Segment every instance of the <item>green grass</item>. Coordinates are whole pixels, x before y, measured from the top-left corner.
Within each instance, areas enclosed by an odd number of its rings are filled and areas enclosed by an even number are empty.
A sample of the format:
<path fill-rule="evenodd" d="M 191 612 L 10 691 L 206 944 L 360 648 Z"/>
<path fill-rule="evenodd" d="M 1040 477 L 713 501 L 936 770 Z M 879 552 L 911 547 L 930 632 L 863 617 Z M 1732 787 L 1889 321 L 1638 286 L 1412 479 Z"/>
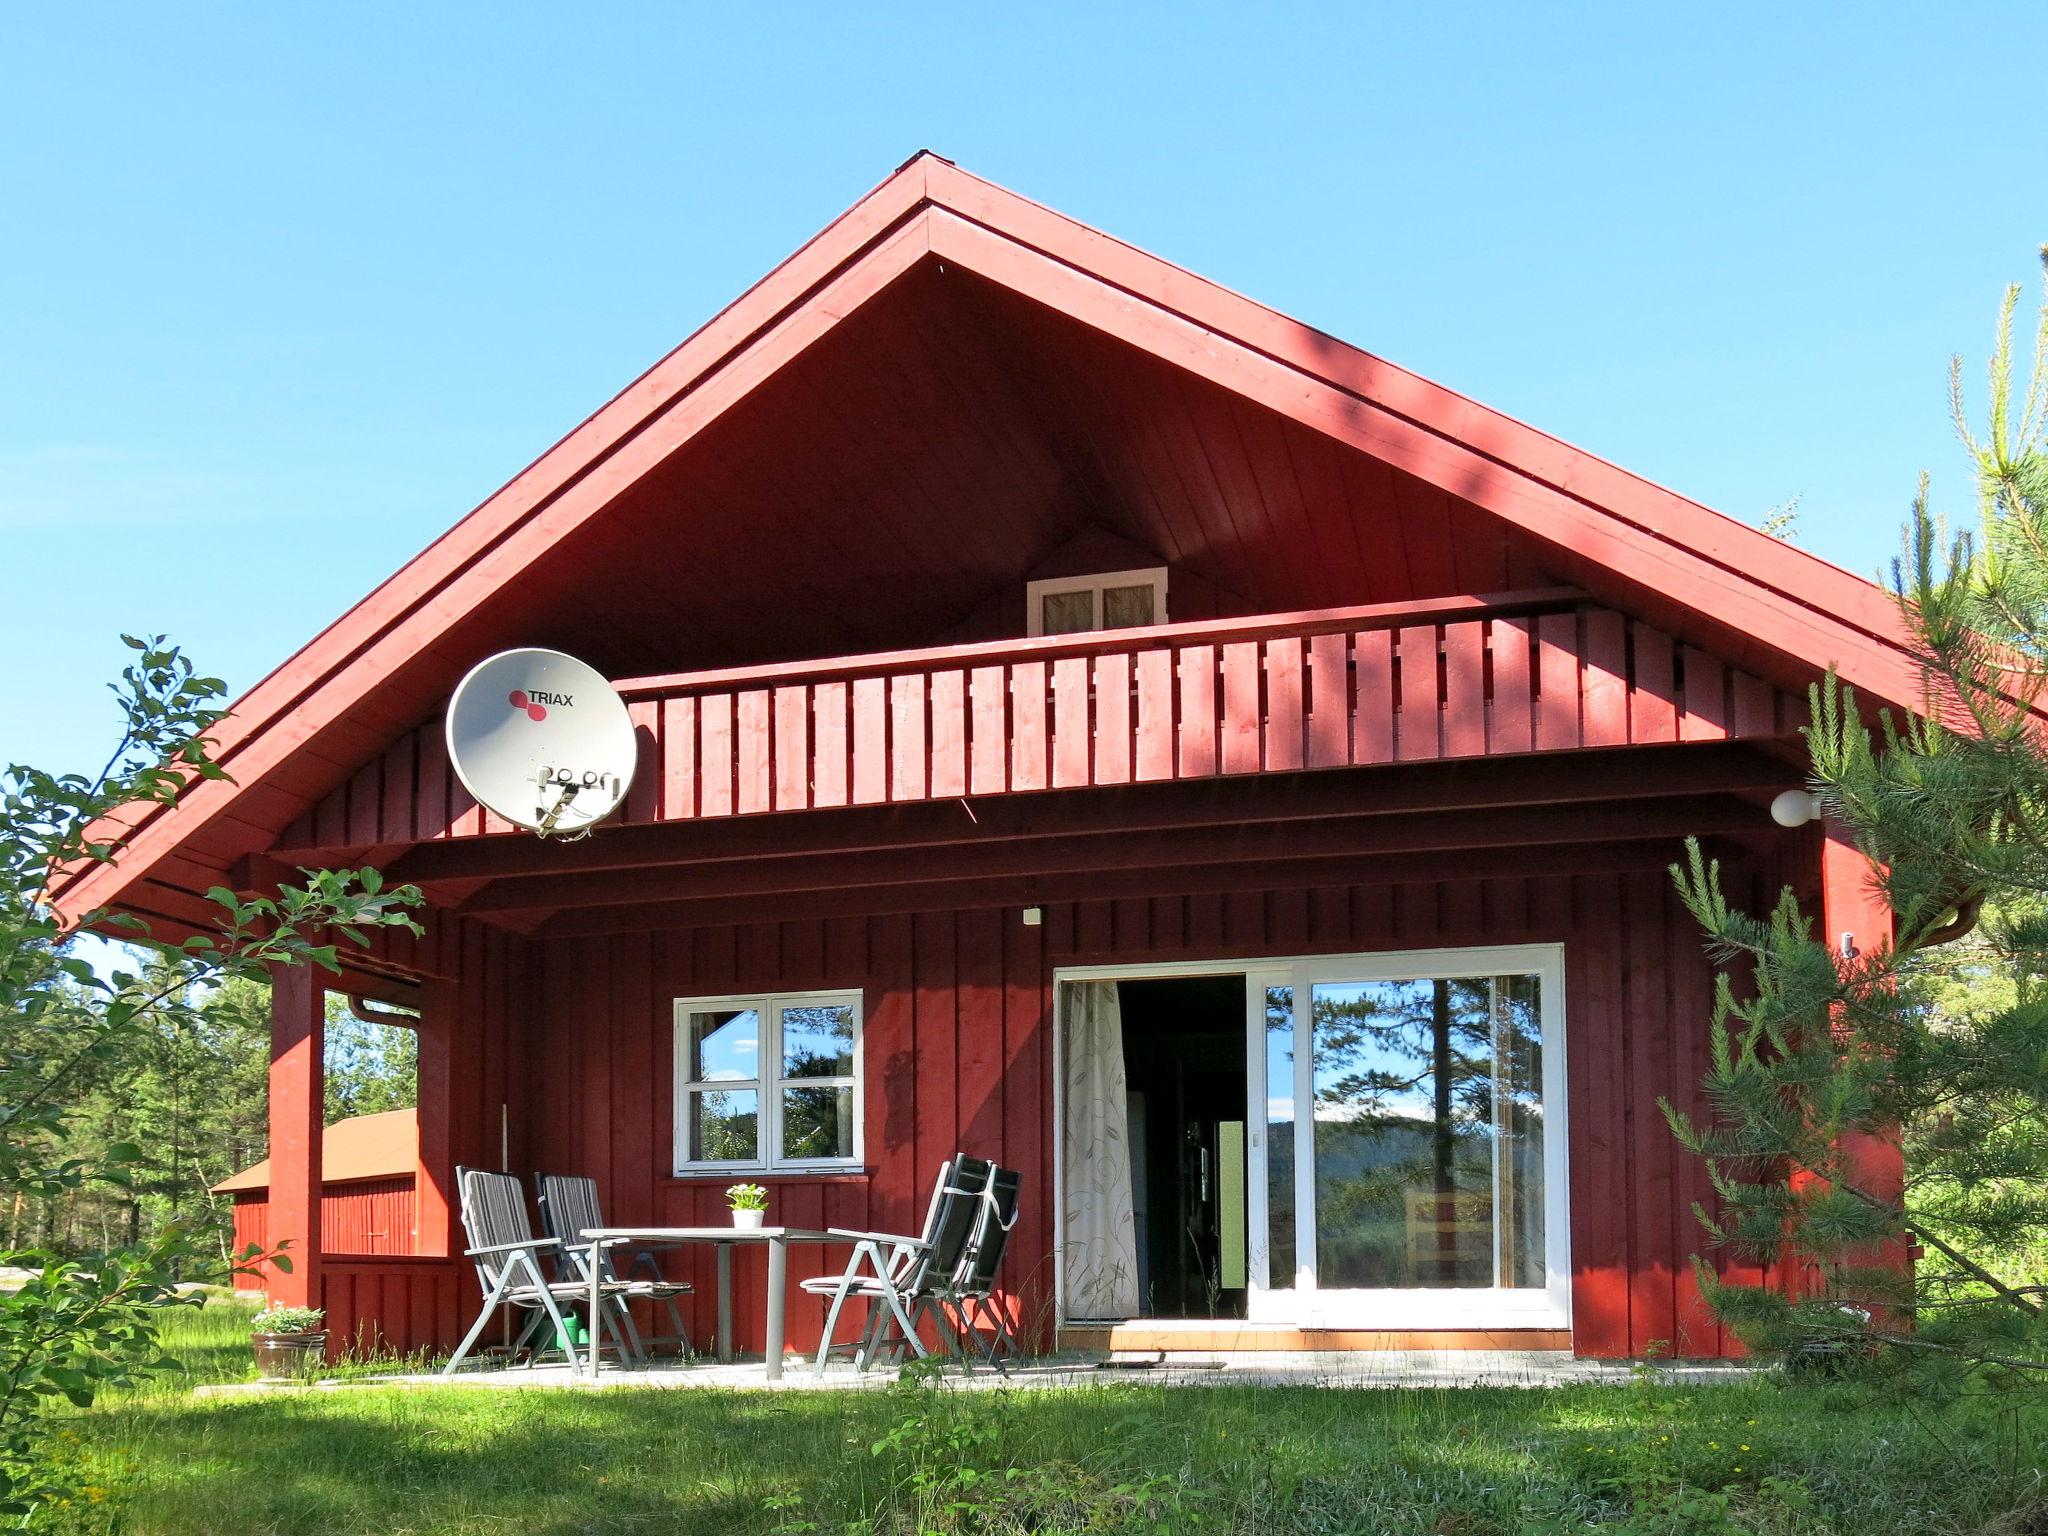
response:
<path fill-rule="evenodd" d="M 2042 1421 L 1987 1400 L 1940 1408 L 1861 1388 L 1769 1385 L 1389 1391 L 1105 1386 L 1048 1393 L 954 1394 L 915 1388 L 872 1394 L 348 1388 L 252 1398 L 193 1399 L 185 1389 L 204 1376 L 247 1376 L 239 1313 L 211 1305 L 177 1327 L 182 1377 L 80 1416 L 78 1454 L 102 1473 L 123 1530 L 139 1533 L 493 1533 L 915 1531 L 1421 1532 L 1437 1536 L 1543 1536 L 1589 1528 L 1718 1536 L 1745 1531 L 1865 1536 L 1973 1531 L 2034 1496 Z"/>

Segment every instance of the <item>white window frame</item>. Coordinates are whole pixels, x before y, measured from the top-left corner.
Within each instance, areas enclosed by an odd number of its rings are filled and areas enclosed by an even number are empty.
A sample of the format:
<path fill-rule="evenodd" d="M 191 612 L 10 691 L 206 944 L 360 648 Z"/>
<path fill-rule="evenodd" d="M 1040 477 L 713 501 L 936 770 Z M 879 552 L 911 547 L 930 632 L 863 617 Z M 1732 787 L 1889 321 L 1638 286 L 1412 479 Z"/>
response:
<path fill-rule="evenodd" d="M 1162 566 L 1078 576 L 1034 580 L 1027 583 L 1027 637 L 1040 637 L 1043 633 L 1043 597 L 1084 591 L 1091 592 L 1095 621 L 1085 633 L 1102 630 L 1103 594 L 1105 589 L 1149 585 L 1153 590 L 1154 625 L 1167 623 L 1167 567 Z"/>
<path fill-rule="evenodd" d="M 864 996 L 860 990 L 762 992 L 673 999 L 673 1175 L 680 1177 L 700 1174 L 825 1172 L 864 1168 Z M 782 1075 L 782 1020 L 787 1007 L 823 1005 L 850 1007 L 853 1021 L 852 1074 L 827 1077 L 788 1078 Z M 830 1158 L 789 1158 L 781 1155 L 785 1088 L 851 1087 L 853 1103 L 852 1156 Z M 757 1077 L 747 1080 L 693 1079 L 690 1075 L 689 1018 L 694 1012 L 753 1009 L 758 1019 Z M 688 1159 L 691 1097 L 704 1091 L 749 1090 L 757 1092 L 757 1155 L 754 1159 L 719 1161 Z"/>
<path fill-rule="evenodd" d="M 1349 1331 L 1467 1329 L 1569 1329 L 1572 1319 L 1569 1180 L 1569 1134 L 1564 945 L 1539 943 L 1511 945 L 1065 967 L 1054 968 L 1054 1188 L 1064 1192 L 1064 982 L 1239 975 L 1246 980 L 1247 1152 L 1259 1156 L 1246 1181 L 1248 1289 L 1246 1322 L 1143 1320 L 1150 1331 L 1228 1332 L 1235 1327 L 1276 1326 Z M 1429 979 L 1531 973 L 1540 977 L 1543 1065 L 1546 1284 L 1539 1288 L 1388 1288 L 1345 1290 L 1315 1288 L 1313 1260 L 1302 1263 L 1292 1286 L 1269 1288 L 1265 1123 L 1258 1110 L 1265 1105 L 1264 989 L 1270 985 L 1292 986 L 1295 1015 L 1295 1104 L 1313 1104 L 1313 1058 L 1301 1043 L 1310 1039 L 1311 990 L 1317 983 Z M 1315 1232 L 1314 1170 L 1298 1149 L 1294 1164 L 1297 1262 L 1305 1252 L 1301 1234 Z M 1064 1264 L 1055 1268 L 1056 1309 L 1060 1322 L 1101 1323 L 1101 1319 L 1070 1319 L 1066 1312 Z M 1062 1200 L 1053 1201 L 1055 1253 L 1063 1242 Z M 1297 1115 L 1297 1138 L 1313 1137 L 1312 1116 L 1304 1133 Z"/>

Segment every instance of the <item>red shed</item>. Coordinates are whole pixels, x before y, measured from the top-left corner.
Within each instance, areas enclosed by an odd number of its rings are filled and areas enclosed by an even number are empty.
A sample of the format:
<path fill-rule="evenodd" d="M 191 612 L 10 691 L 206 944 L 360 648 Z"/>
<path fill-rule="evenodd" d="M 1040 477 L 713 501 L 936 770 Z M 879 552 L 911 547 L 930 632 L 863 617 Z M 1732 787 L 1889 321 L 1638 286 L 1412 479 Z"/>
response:
<path fill-rule="evenodd" d="M 415 1252 L 417 1135 L 416 1110 L 409 1108 L 346 1118 L 326 1127 L 322 1138 L 321 1245 L 322 1254 L 339 1256 L 410 1255 Z M 238 1251 L 252 1244 L 268 1247 L 271 1161 L 264 1159 L 213 1186 L 213 1192 L 232 1196 L 235 1247 Z M 272 1282 L 260 1274 L 237 1274 L 237 1290 L 263 1291 Z"/>
<path fill-rule="evenodd" d="M 1882 943 L 1887 921 L 1851 846 L 1824 826 L 1776 827 L 1768 803 L 1803 780 L 1805 689 L 1832 664 L 1872 703 L 1917 698 L 1917 673 L 1891 600 L 1871 583 L 1081 224 L 920 153 L 253 689 L 220 736 L 229 778 L 136 813 L 126 856 L 62 889 L 67 914 L 118 906 L 174 938 L 208 921 L 207 887 L 265 890 L 297 865 L 372 863 L 428 893 L 425 938 L 383 940 L 337 985 L 420 1011 L 418 1254 L 303 1253 L 273 1289 L 403 1346 L 452 1342 L 474 1295 L 448 1206 L 456 1164 L 593 1173 L 617 1221 L 719 1221 L 727 1182 L 756 1178 L 788 1225 L 907 1229 L 941 1159 L 957 1150 L 1001 1159 L 1027 1180 L 1005 1282 L 1029 1337 L 1199 1347 L 1508 1343 L 1605 1356 L 1728 1349 L 1689 1268 L 1706 1178 L 1665 1129 L 1657 1097 L 1693 1104 L 1706 1060 L 1711 971 L 1664 870 L 1696 833 L 1745 895 L 1796 887 L 1845 943 Z M 473 803 L 449 769 L 440 715 L 466 668 L 511 645 L 557 646 L 598 666 L 628 701 L 642 756 L 623 812 L 581 842 L 538 842 Z M 292 972 L 275 987 L 270 1235 L 304 1237 L 321 1187 L 321 977 Z M 758 1336 L 757 1286 L 740 1285 L 738 1329 Z M 1897 1174 L 1896 1148 L 1874 1146 L 1871 1179 Z"/>

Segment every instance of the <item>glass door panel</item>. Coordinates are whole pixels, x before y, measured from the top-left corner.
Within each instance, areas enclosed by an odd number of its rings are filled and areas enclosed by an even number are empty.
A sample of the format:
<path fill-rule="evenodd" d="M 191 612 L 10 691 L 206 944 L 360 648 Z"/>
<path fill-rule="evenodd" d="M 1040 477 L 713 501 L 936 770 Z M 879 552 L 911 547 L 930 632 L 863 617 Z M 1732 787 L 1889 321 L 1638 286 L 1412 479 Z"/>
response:
<path fill-rule="evenodd" d="M 1314 1283 L 1319 1291 L 1419 1291 L 1543 1287 L 1546 1280 L 1540 995 L 1537 976 L 1505 975 L 1318 982 L 1309 990 L 1314 1118 L 1297 1136 L 1297 1155 L 1313 1161 Z"/>

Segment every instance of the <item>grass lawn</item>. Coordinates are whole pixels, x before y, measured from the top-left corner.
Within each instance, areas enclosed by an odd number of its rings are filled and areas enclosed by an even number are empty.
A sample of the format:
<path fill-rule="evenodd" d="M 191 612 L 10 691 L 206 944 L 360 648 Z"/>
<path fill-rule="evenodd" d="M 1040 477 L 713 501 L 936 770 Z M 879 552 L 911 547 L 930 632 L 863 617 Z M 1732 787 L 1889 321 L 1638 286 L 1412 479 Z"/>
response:
<path fill-rule="evenodd" d="M 2037 1495 L 2041 1421 L 1986 1399 L 1940 1408 L 1862 1387 L 1731 1386 L 1375 1391 L 1105 1386 L 1048 1393 L 954 1394 L 913 1386 L 871 1394 L 349 1388 L 260 1398 L 191 1399 L 192 1382 L 247 1375 L 240 1311 L 216 1305 L 181 1321 L 174 1344 L 186 1372 L 77 1418 L 75 1451 L 114 1494 L 79 1513 L 87 1526 L 141 1533 L 461 1533 L 962 1531 L 1369 1532 L 1526 1536 L 1591 1529 L 1649 1533 L 1805 1532 L 1863 1536 L 1975 1531 Z"/>

